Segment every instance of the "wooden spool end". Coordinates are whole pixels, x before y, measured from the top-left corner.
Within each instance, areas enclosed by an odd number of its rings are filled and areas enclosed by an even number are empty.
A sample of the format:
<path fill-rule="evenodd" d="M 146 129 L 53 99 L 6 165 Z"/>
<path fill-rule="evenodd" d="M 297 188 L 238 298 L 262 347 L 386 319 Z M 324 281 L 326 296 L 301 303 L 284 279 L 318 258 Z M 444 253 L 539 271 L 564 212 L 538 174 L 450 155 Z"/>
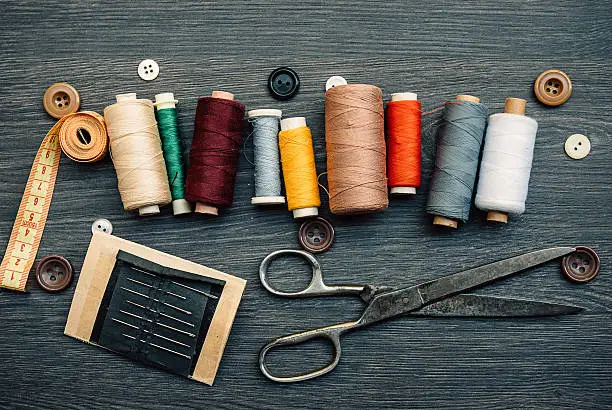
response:
<path fill-rule="evenodd" d="M 504 212 L 498 211 L 492 211 L 492 210 L 487 212 L 487 220 L 490 221 L 494 222 L 507 223 L 508 221 L 508 214 Z"/>
<path fill-rule="evenodd" d="M 504 112 L 506 113 L 520 115 L 525 115 L 526 100 L 517 98 L 507 98 L 505 104 L 505 108 Z"/>
<path fill-rule="evenodd" d="M 208 204 L 197 202 L 195 208 L 195 212 L 205 214 L 218 216 L 219 212 L 217 207 Z M 214 91 L 211 93 L 211 97 L 216 98 L 230 100 L 234 101 L 234 94 L 228 92 L 222 91 Z"/>
<path fill-rule="evenodd" d="M 470 95 L 465 95 L 461 94 L 463 95 L 458 95 L 456 96 L 456 100 L 461 101 L 466 101 L 476 103 L 480 103 L 480 99 L 477 97 Z"/>
<path fill-rule="evenodd" d="M 442 216 L 436 215 L 433 220 L 433 224 L 436 225 L 443 226 L 456 229 L 457 227 L 458 229 L 458 221 Z"/>

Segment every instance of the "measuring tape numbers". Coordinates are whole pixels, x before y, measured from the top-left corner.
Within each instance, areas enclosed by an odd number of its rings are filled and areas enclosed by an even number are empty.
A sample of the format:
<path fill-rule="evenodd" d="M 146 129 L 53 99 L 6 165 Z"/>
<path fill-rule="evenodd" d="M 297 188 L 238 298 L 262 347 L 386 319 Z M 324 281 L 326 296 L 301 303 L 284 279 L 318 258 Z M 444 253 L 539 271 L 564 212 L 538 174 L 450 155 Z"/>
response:
<path fill-rule="evenodd" d="M 108 139 L 103 117 L 94 112 L 84 111 L 67 115 L 59 120 L 46 135 L 35 157 L 4 256 L 0 265 L 0 287 L 21 291 L 25 291 L 28 276 L 35 260 L 46 222 L 52 198 L 62 150 L 72 159 L 79 162 L 93 162 L 102 158 L 108 147 Z"/>

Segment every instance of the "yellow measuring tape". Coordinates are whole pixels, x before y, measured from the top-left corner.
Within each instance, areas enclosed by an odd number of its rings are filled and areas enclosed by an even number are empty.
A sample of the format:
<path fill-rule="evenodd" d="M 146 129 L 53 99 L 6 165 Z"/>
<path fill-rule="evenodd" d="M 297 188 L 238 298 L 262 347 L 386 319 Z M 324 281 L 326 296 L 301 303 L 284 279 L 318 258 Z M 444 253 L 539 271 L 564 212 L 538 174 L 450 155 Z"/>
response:
<path fill-rule="evenodd" d="M 67 115 L 59 120 L 46 135 L 35 157 L 6 250 L 0 266 L 0 287 L 24 291 L 29 273 L 34 263 L 42 236 L 51 202 L 62 150 L 72 159 L 79 162 L 93 162 L 103 158 L 109 144 L 103 117 L 92 111 L 84 111 Z"/>

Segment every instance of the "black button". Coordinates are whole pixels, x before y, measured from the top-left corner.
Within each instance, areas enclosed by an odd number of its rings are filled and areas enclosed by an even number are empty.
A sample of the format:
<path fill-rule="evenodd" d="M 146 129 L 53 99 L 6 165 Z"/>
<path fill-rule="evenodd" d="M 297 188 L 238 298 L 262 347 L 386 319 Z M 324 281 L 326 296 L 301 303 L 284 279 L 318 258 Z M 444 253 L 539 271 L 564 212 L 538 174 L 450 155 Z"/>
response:
<path fill-rule="evenodd" d="M 268 79 L 268 87 L 274 98 L 281 100 L 286 100 L 291 98 L 298 92 L 300 84 L 299 77 L 295 71 L 287 67 L 282 67 L 274 70 L 270 75 Z"/>
<path fill-rule="evenodd" d="M 306 250 L 312 253 L 321 253 L 327 251 L 332 244 L 334 237 L 334 230 L 331 224 L 323 218 L 317 217 L 317 218 L 305 221 L 301 225 L 298 234 L 298 240 L 301 246 Z"/>
<path fill-rule="evenodd" d="M 600 261 L 598 255 L 590 248 L 583 246 L 575 246 L 576 251 L 564 257 L 562 261 L 562 270 L 566 278 L 574 282 L 583 283 L 590 281 L 599 273 L 600 267 Z"/>
<path fill-rule="evenodd" d="M 73 268 L 67 259 L 59 255 L 48 255 L 40 261 L 36 268 L 36 279 L 39 285 L 45 290 L 49 292 L 57 292 L 62 290 L 69 286 L 72 280 L 73 274 Z"/>

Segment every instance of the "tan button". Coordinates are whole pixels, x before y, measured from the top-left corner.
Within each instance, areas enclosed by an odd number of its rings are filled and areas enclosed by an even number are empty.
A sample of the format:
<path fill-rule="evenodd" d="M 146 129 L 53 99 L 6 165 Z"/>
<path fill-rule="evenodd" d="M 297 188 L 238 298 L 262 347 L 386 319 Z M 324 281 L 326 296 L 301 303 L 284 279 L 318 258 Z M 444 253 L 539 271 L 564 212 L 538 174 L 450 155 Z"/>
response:
<path fill-rule="evenodd" d="M 579 134 L 574 134 L 568 137 L 565 143 L 565 151 L 568 156 L 574 159 L 581 159 L 585 157 L 589 154 L 591 146 L 589 139 L 585 135 Z"/>
<path fill-rule="evenodd" d="M 80 106 L 80 96 L 74 87 L 66 83 L 55 83 L 46 90 L 43 99 L 43 104 L 45 109 L 48 114 L 55 118 L 60 118 L 66 115 L 77 112 Z"/>
<path fill-rule="evenodd" d="M 534 92 L 538 100 L 544 104 L 550 106 L 557 106 L 566 102 L 570 97 L 572 90 L 572 86 L 571 81 L 568 75 L 562 71 L 558 70 L 547 70 L 539 75 L 536 79 L 534 85 Z"/>

